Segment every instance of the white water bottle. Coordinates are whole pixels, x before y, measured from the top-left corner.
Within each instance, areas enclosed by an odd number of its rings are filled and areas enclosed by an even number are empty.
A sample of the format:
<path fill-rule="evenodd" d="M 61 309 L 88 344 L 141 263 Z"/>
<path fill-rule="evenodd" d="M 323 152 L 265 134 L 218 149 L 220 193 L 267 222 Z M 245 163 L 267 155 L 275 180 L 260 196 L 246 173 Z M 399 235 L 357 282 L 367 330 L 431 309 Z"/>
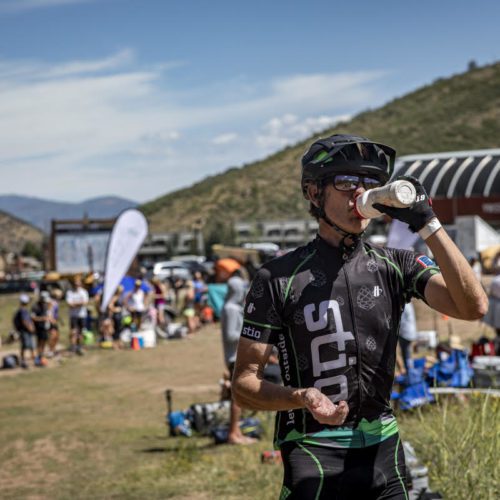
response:
<path fill-rule="evenodd" d="M 414 186 L 411 182 L 404 180 L 398 180 L 383 186 L 366 191 L 355 199 L 355 209 L 360 218 L 374 218 L 383 215 L 382 213 L 372 206 L 378 203 L 383 205 L 400 208 L 407 208 L 415 202 L 416 196 L 416 190 Z"/>

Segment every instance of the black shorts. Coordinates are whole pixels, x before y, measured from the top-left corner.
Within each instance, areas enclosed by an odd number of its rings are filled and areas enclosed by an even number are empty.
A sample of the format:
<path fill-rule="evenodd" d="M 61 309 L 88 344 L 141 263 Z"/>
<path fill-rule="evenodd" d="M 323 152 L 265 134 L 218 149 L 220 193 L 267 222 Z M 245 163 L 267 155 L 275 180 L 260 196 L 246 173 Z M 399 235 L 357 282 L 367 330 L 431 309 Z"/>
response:
<path fill-rule="evenodd" d="M 72 317 L 70 319 L 70 327 L 73 331 L 74 329 L 78 330 L 78 333 L 81 333 L 85 326 L 86 320 L 86 318 Z"/>
<path fill-rule="evenodd" d="M 403 447 L 398 433 L 375 445 L 364 448 L 332 448 L 295 442 L 284 443 L 281 448 L 284 467 L 284 478 L 282 492 L 280 498 L 291 500 L 299 499 L 304 500 L 313 499 L 364 500 L 375 499 L 408 500 L 406 470 Z"/>
<path fill-rule="evenodd" d="M 48 340 L 49 334 L 48 330 L 37 330 L 36 333 L 37 339 L 39 342 L 46 341 Z"/>

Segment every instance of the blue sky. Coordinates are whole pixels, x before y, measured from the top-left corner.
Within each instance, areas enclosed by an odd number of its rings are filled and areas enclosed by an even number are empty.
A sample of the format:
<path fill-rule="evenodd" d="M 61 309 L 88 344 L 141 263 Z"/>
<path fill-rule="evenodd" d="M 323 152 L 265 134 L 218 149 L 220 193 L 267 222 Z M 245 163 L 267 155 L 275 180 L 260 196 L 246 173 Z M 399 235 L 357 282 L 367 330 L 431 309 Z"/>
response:
<path fill-rule="evenodd" d="M 144 202 L 235 166 L 262 158 L 363 110 L 376 107 L 432 81 L 464 71 L 471 59 L 482 65 L 500 60 L 500 2 L 480 0 L 473 2 L 423 0 L 417 3 L 360 0 L 356 2 L 257 0 L 251 2 L 175 0 L 0 0 L 0 169 L 2 181 L 0 192 L 74 201 L 112 193 Z"/>

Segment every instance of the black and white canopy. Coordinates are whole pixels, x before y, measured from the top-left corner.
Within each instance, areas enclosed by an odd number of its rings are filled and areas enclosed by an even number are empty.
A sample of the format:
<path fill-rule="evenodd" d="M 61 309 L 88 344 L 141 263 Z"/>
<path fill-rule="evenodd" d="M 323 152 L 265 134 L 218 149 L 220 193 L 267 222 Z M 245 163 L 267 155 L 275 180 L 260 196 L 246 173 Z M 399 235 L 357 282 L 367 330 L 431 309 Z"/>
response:
<path fill-rule="evenodd" d="M 400 157 L 396 163 L 394 177 L 402 175 L 410 175 L 417 178 L 423 185 L 431 198 L 462 198 L 500 196 L 500 149 L 453 152 L 406 156 Z"/>

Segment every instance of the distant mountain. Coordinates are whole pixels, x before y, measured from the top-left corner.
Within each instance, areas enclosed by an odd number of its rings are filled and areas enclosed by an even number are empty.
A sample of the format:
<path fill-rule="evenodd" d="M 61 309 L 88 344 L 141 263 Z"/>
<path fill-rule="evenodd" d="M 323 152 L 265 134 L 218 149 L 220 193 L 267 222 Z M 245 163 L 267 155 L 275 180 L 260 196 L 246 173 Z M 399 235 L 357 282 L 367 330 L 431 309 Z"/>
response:
<path fill-rule="evenodd" d="M 131 200 L 113 196 L 98 197 L 78 203 L 62 202 L 48 200 L 39 198 L 16 195 L 0 195 L 0 210 L 26 221 L 40 229 L 46 233 L 50 232 L 51 219 L 79 219 L 86 215 L 90 218 L 111 218 L 116 216 L 122 211 L 128 208 L 136 207 L 137 203 Z"/>

